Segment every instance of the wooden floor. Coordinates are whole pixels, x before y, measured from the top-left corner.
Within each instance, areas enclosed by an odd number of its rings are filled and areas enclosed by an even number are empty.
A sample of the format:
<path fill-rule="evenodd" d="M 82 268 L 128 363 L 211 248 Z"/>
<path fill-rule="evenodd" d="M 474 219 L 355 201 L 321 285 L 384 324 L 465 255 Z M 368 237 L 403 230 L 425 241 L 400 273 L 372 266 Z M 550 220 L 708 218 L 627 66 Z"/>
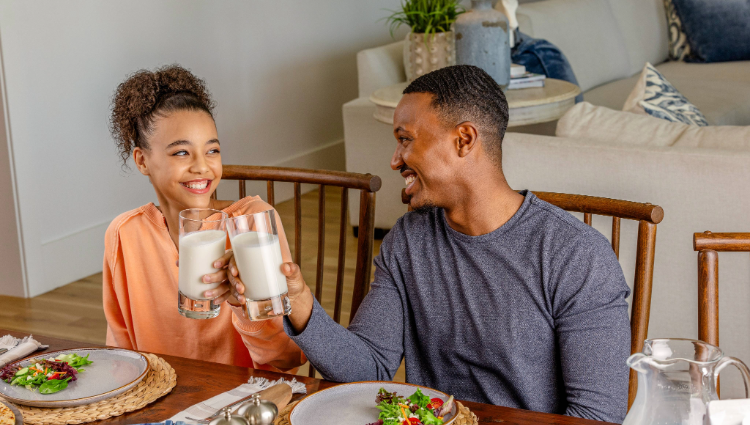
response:
<path fill-rule="evenodd" d="M 98 273 L 39 296 L 29 299 L 0 296 L 0 328 L 8 329 L 98 344 L 105 344 L 106 322 L 102 307 L 102 274 Z M 340 191 L 328 189 L 326 193 L 326 220 L 324 286 L 321 304 L 330 315 L 333 311 L 337 265 L 340 204 Z M 304 278 L 310 287 L 314 290 L 317 254 L 318 190 L 302 195 L 302 269 Z M 350 228 L 347 234 L 347 247 L 345 265 L 345 281 L 341 322 L 345 327 L 348 323 L 356 261 L 356 241 Z M 294 206 L 291 200 L 275 206 L 287 231 L 287 237 L 290 247 L 294 248 Z M 404 381 L 404 370 L 403 365 L 393 380 Z M 380 241 L 376 239 L 374 249 L 375 256 L 379 253 Z M 298 373 L 307 374 L 306 365 Z"/>

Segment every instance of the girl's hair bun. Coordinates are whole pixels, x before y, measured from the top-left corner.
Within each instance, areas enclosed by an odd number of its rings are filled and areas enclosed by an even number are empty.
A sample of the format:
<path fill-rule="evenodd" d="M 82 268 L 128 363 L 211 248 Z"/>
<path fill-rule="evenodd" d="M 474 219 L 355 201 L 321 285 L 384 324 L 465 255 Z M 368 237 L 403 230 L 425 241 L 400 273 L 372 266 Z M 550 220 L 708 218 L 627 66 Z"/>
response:
<path fill-rule="evenodd" d="M 141 70 L 134 73 L 118 86 L 112 101 L 112 110 L 110 120 L 110 131 L 117 144 L 120 156 L 124 165 L 130 156 L 134 147 L 149 148 L 146 138 L 151 132 L 156 118 L 177 110 L 193 110 L 204 111 L 213 117 L 214 103 L 203 81 L 184 68 L 178 65 L 169 65 L 153 71 Z"/>

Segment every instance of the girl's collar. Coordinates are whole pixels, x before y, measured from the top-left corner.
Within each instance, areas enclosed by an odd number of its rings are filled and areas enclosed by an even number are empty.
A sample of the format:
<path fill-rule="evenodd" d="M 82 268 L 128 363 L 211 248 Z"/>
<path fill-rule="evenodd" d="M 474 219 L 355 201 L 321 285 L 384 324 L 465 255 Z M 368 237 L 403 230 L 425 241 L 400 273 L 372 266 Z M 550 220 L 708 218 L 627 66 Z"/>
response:
<path fill-rule="evenodd" d="M 248 196 L 233 203 L 222 210 L 230 216 L 243 215 L 248 204 L 262 200 L 257 196 Z M 162 213 L 153 202 L 142 207 L 145 215 L 156 225 L 162 228 L 167 229 L 166 219 Z"/>

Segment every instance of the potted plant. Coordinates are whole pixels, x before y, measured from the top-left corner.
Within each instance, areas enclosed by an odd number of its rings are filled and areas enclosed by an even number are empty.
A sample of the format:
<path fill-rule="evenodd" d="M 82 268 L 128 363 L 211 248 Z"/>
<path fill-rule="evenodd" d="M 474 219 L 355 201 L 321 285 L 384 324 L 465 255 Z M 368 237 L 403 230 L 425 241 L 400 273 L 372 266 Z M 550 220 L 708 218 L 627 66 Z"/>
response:
<path fill-rule="evenodd" d="M 451 27 L 458 15 L 465 11 L 458 0 L 403 0 L 400 11 L 394 11 L 387 19 L 392 36 L 394 30 L 404 24 L 412 29 L 406 37 L 404 48 L 404 62 L 407 79 L 410 81 L 424 74 L 443 67 L 455 64 L 455 37 Z"/>

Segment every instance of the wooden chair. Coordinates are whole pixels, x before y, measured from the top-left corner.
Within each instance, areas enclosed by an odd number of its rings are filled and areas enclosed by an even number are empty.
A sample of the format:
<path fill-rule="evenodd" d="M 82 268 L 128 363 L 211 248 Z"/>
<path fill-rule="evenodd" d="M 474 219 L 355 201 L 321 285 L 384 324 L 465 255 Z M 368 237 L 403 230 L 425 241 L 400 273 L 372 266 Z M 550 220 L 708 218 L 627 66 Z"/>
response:
<path fill-rule="evenodd" d="M 317 184 L 319 188 L 318 213 L 318 241 L 315 297 L 320 302 L 322 296 L 323 284 L 325 234 L 325 191 L 328 186 L 340 188 L 341 192 L 340 225 L 335 303 L 333 319 L 339 324 L 341 316 L 346 245 L 346 234 L 348 226 L 348 189 L 356 189 L 360 191 L 359 230 L 357 240 L 357 256 L 350 318 L 354 317 L 365 295 L 369 289 L 373 258 L 373 240 L 375 205 L 375 193 L 381 188 L 381 180 L 378 176 L 335 171 L 256 166 L 224 165 L 222 179 L 239 181 L 239 198 L 246 197 L 246 181 L 267 181 L 267 189 L 268 203 L 275 207 L 274 182 L 290 182 L 294 184 L 294 207 L 295 213 L 294 230 L 295 238 L 293 259 L 296 264 L 301 265 L 301 184 Z M 315 371 L 311 364 L 309 377 L 314 377 Z"/>
<path fill-rule="evenodd" d="M 546 192 L 532 192 L 539 198 L 562 209 L 571 212 L 583 213 L 585 224 L 592 225 L 592 214 L 612 217 L 612 228 L 611 245 L 616 255 L 619 259 L 620 231 L 621 218 L 639 221 L 634 284 L 631 312 L 631 353 L 641 352 L 648 332 L 653 275 L 656 234 L 656 225 L 662 221 L 664 214 L 663 209 L 659 206 L 646 203 L 641 203 L 591 196 Z M 631 369 L 629 381 L 629 397 L 628 408 L 632 405 L 637 391 L 637 374 Z M 402 201 L 408 204 L 409 198 L 402 189 Z"/>
<path fill-rule="evenodd" d="M 694 233 L 693 244 L 694 250 L 698 252 L 698 309 L 699 339 L 715 346 L 719 346 L 719 273 L 718 252 L 750 252 L 750 233 L 714 233 L 707 231 L 703 233 Z"/>

